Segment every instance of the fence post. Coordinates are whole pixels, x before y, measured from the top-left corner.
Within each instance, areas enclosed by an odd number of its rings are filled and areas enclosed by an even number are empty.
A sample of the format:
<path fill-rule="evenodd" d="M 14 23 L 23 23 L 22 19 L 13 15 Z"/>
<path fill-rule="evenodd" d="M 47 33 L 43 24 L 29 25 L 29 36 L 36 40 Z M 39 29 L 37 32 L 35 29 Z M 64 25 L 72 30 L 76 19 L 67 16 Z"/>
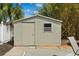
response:
<path fill-rule="evenodd" d="M 3 35 L 3 30 L 4 32 L 3 28 L 4 30 L 3 25 L 3 20 L 1 23 L 1 43 L 0 44 L 3 44 L 4 36 Z"/>

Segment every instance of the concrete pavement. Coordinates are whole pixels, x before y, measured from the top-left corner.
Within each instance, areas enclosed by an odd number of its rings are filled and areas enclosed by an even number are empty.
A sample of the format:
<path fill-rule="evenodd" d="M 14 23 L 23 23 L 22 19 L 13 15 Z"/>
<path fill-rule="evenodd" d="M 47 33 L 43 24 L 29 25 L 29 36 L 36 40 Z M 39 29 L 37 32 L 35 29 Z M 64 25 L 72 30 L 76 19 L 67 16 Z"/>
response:
<path fill-rule="evenodd" d="M 5 54 L 4 56 L 24 56 L 22 55 L 27 56 L 51 56 L 56 55 L 61 56 L 72 55 L 73 53 L 72 48 L 69 46 L 58 46 L 48 47 L 40 46 L 36 48 L 34 47 L 15 47 Z"/>

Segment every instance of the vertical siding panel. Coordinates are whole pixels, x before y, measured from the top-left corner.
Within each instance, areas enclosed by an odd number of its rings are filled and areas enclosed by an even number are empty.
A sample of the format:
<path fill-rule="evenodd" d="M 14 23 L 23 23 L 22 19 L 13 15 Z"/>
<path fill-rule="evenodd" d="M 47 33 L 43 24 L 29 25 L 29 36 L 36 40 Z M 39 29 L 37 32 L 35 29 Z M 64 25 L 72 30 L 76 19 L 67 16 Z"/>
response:
<path fill-rule="evenodd" d="M 22 24 L 20 23 L 18 23 L 14 25 L 14 43 L 15 47 L 17 45 L 22 45 Z"/>

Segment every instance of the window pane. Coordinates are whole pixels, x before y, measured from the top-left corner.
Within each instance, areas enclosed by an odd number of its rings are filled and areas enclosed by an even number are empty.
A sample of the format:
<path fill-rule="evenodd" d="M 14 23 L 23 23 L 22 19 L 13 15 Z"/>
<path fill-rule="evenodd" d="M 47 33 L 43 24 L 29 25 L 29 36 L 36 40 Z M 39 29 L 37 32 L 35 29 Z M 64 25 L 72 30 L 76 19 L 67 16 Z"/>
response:
<path fill-rule="evenodd" d="M 51 31 L 51 24 L 44 24 L 44 31 Z"/>
<path fill-rule="evenodd" d="M 44 24 L 44 27 L 51 27 L 51 24 Z"/>
<path fill-rule="evenodd" d="M 45 26 L 44 31 L 51 31 L 51 27 L 46 27 Z"/>

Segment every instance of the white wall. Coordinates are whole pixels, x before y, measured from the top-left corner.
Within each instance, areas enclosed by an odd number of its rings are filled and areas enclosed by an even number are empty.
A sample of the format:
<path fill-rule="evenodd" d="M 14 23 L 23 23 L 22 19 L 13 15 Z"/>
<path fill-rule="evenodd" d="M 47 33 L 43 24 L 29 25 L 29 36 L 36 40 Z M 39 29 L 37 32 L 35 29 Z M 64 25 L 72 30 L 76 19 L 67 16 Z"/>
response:
<path fill-rule="evenodd" d="M 4 23 L 0 24 L 0 43 L 5 43 L 9 41 L 10 41 L 10 26 L 4 25 L 2 24 Z"/>

